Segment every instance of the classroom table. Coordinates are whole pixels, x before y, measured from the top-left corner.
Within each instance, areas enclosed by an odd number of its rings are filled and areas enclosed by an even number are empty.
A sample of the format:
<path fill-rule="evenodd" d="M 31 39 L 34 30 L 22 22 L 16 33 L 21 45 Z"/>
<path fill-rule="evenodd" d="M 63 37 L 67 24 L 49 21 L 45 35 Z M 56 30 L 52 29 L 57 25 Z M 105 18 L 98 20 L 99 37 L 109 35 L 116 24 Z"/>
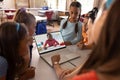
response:
<path fill-rule="evenodd" d="M 36 20 L 36 22 L 41 21 L 47 20 L 47 17 L 45 16 L 43 17 L 39 16 L 35 16 Z"/>
<path fill-rule="evenodd" d="M 31 65 L 35 67 L 36 67 L 35 73 L 35 77 L 29 80 L 58 80 L 57 75 L 55 73 L 54 69 L 43 60 L 38 53 L 37 48 L 35 43 L 33 43 L 33 47 L 34 45 L 33 50 L 32 62 Z M 71 62 L 69 63 L 70 62 L 67 62 L 61 65 L 63 67 L 61 68 L 68 69 L 76 68 L 74 67 L 76 66 L 81 66 L 85 63 L 89 56 L 89 54 L 91 50 L 81 50 L 75 45 L 71 45 L 73 46 L 70 46 L 63 49 L 68 49 L 68 47 L 70 51 L 71 49 L 71 54 L 73 52 L 80 53 L 80 58 L 69 61 Z M 73 68 L 73 65 L 72 67 L 70 63 L 71 63 L 75 63 L 73 64 L 75 65 Z"/>
<path fill-rule="evenodd" d="M 69 17 L 67 16 L 58 16 L 62 19 L 65 19 Z"/>

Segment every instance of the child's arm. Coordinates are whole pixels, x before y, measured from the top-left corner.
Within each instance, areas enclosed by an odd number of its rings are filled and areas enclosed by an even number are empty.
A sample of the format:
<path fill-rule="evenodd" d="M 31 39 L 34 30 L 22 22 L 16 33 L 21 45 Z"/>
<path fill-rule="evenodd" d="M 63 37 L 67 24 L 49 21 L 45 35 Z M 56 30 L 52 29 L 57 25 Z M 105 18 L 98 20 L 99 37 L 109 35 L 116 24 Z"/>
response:
<path fill-rule="evenodd" d="M 47 40 L 44 45 L 44 49 L 46 49 L 46 45 L 48 44 Z"/>
<path fill-rule="evenodd" d="M 63 43 L 67 46 L 72 45 L 72 43 L 68 41 Z"/>
<path fill-rule="evenodd" d="M 56 45 L 59 45 L 58 41 L 54 39 Z"/>

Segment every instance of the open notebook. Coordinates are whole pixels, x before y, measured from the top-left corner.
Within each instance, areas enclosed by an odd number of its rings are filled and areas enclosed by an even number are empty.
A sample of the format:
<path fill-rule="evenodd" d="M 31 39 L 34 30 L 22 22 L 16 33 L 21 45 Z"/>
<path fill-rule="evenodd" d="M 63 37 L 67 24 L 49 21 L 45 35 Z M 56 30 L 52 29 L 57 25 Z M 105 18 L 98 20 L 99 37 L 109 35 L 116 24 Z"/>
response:
<path fill-rule="evenodd" d="M 54 40 L 53 42 L 52 42 L 48 40 L 48 35 L 47 37 L 48 34 L 47 33 L 45 34 L 35 35 L 34 37 L 38 51 L 39 55 L 50 65 L 52 66 L 51 60 L 51 56 L 55 55 L 56 54 L 60 54 L 61 58 L 60 64 L 61 63 L 63 63 L 79 57 L 80 57 L 79 54 L 74 53 L 67 49 L 65 43 L 64 45 L 64 41 L 62 35 L 60 31 L 57 31 L 55 32 L 48 33 L 51 34 L 51 35 Z"/>

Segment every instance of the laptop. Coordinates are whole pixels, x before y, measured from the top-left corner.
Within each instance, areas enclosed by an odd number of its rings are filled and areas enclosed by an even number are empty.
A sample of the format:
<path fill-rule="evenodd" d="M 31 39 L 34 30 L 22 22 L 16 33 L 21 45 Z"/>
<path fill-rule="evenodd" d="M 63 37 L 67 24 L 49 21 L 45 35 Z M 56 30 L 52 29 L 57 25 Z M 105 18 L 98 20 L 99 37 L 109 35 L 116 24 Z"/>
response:
<path fill-rule="evenodd" d="M 61 58 L 60 63 L 61 64 L 66 62 L 77 58 L 81 56 L 77 53 L 72 52 L 69 47 L 68 49 L 64 43 L 64 41 L 62 35 L 60 31 L 56 31 L 54 32 L 49 33 L 50 34 L 51 34 L 53 40 L 54 38 L 53 42 L 50 42 L 48 39 L 48 33 L 45 34 L 43 34 L 35 35 L 34 37 L 38 52 L 41 58 L 45 60 L 50 66 L 52 66 L 51 57 L 56 54 L 60 54 Z"/>

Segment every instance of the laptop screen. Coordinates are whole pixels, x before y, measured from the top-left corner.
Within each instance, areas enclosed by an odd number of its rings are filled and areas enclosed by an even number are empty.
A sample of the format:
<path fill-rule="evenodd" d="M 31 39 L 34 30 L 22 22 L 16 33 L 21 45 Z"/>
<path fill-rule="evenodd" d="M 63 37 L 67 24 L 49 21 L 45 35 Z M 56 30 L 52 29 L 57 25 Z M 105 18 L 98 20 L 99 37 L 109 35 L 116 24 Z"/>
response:
<path fill-rule="evenodd" d="M 57 32 L 53 32 L 44 34 L 36 35 L 34 36 L 36 43 L 36 45 L 38 49 L 39 54 L 45 53 L 48 52 L 58 49 L 66 47 L 64 43 L 64 41 L 62 35 L 60 31 L 55 31 Z"/>

